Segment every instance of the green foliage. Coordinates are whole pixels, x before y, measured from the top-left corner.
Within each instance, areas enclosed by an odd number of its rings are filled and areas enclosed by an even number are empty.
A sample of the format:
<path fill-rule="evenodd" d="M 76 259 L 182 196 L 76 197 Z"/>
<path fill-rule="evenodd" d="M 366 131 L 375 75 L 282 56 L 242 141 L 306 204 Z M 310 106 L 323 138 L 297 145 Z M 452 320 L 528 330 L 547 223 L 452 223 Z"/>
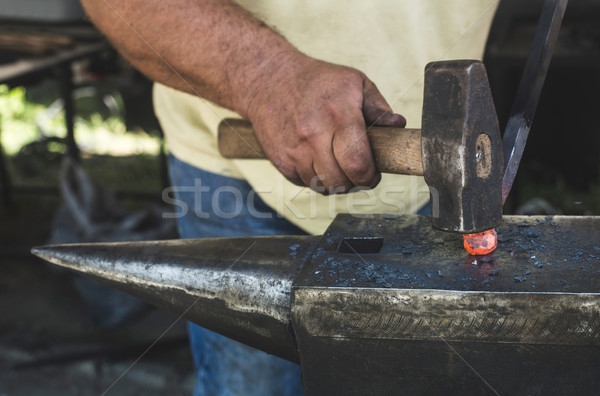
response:
<path fill-rule="evenodd" d="M 106 109 L 99 108 L 99 101 L 87 98 L 76 101 L 75 133 L 77 141 L 83 150 L 92 153 L 119 155 L 127 155 L 144 153 L 155 155 L 159 149 L 159 144 L 158 140 L 142 133 L 128 133 L 122 119 L 117 116 L 107 114 Z M 46 136 L 62 137 L 66 136 L 66 130 L 63 110 L 53 115 L 47 112 L 48 107 L 42 104 L 28 102 L 26 95 L 26 90 L 23 86 L 10 89 L 5 85 L 0 85 L 0 137 L 4 151 L 10 156 L 15 154 L 25 145 L 42 137 L 42 132 L 38 129 L 38 124 L 43 128 Z M 59 147 L 49 147 L 52 151 L 63 152 Z M 45 101 L 49 103 L 54 99 L 47 95 L 50 100 Z M 117 103 L 121 108 L 123 103 Z M 119 102 L 117 94 L 115 100 Z"/>
<path fill-rule="evenodd" d="M 18 151 L 22 145 L 39 137 L 39 132 L 36 127 L 34 122 L 36 114 L 43 110 L 44 106 L 27 102 L 25 98 L 25 88 L 21 87 L 10 89 L 5 85 L 0 85 L 0 131 L 4 150 L 10 155 Z"/>
<path fill-rule="evenodd" d="M 9 90 L 8 86 L 4 85 L 0 85 L 0 109 L 2 109 L 2 116 L 9 118 L 18 118 L 22 116 L 24 112 L 25 108 L 25 88 L 19 87 Z"/>

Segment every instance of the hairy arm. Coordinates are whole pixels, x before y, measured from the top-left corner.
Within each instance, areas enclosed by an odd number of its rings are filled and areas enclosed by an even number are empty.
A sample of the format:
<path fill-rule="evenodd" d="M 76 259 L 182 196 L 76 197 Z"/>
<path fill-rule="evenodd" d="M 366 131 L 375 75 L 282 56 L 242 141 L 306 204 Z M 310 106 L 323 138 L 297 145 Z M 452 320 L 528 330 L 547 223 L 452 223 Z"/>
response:
<path fill-rule="evenodd" d="M 380 177 L 375 168 L 368 140 L 365 134 L 366 124 L 404 126 L 405 118 L 391 112 L 388 104 L 371 81 L 358 70 L 317 60 L 301 53 L 282 37 L 231 0 L 81 0 L 93 22 L 104 32 L 119 51 L 136 67 L 152 79 L 179 90 L 201 96 L 237 112 L 252 123 L 265 154 L 283 175 L 296 184 L 306 185 L 325 193 L 347 191 L 355 186 L 375 187 Z"/>

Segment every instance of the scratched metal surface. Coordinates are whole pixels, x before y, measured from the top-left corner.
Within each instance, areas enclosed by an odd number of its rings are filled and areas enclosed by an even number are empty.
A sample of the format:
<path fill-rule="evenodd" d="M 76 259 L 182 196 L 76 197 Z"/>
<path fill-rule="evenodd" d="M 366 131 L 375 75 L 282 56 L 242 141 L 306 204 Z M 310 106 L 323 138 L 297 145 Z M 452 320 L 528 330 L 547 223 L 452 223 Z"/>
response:
<path fill-rule="evenodd" d="M 419 394 L 428 395 L 469 394 L 577 395 L 595 393 L 600 386 L 598 358 L 600 354 L 600 256 L 599 247 L 600 219 L 591 217 L 507 217 L 499 230 L 500 245 L 494 253 L 485 257 L 470 257 L 461 246 L 462 236 L 432 230 L 429 218 L 415 216 L 358 218 L 340 215 L 334 222 L 294 282 L 292 298 L 292 321 L 300 355 L 306 394 L 316 395 L 341 394 Z M 346 237 L 384 237 L 380 253 L 362 254 L 338 253 L 339 242 Z"/>
<path fill-rule="evenodd" d="M 135 296 L 149 303 L 180 315 L 188 320 L 247 344 L 292 361 L 298 361 L 297 347 L 291 331 L 290 298 L 292 281 L 320 237 L 304 236 L 277 237 L 229 238 L 58 245 L 35 248 L 32 252 L 46 260 L 98 280 Z"/>
<path fill-rule="evenodd" d="M 499 247 L 492 253 L 485 256 L 471 256 L 463 248 L 461 235 L 433 230 L 429 217 L 412 215 L 398 217 L 382 216 L 357 217 L 349 215 L 340 215 L 328 230 L 309 263 L 303 268 L 295 282 L 295 286 L 422 289 L 449 290 L 461 291 L 595 293 L 600 292 L 600 217 L 578 217 L 560 216 L 548 217 L 526 216 L 505 216 L 502 224 L 498 229 Z M 337 253 L 338 245 L 346 237 L 383 237 L 383 246 L 378 254 Z"/>
<path fill-rule="evenodd" d="M 308 263 L 304 265 L 294 283 L 292 317 L 310 336 L 410 340 L 444 340 L 466 342 L 504 342 L 565 345 L 596 345 L 600 340 L 600 251 L 595 242 L 600 240 L 600 219 L 591 217 L 507 217 L 498 231 L 500 242 L 496 251 L 486 256 L 471 256 L 462 248 L 462 236 L 433 230 L 427 217 L 410 215 L 397 218 L 378 216 L 362 218 L 340 215 L 324 236 Z M 345 237 L 383 237 L 380 253 L 338 253 L 338 247 Z"/>

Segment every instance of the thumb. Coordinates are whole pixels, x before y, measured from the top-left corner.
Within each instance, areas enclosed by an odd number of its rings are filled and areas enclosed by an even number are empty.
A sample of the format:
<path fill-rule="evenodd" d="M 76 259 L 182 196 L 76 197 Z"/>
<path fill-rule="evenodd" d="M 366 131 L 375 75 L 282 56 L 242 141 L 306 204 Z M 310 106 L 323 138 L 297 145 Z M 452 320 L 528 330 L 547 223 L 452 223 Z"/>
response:
<path fill-rule="evenodd" d="M 406 120 L 402 115 L 393 113 L 389 105 L 373 82 L 372 82 L 366 77 L 363 84 L 363 115 L 368 128 L 373 125 L 384 126 L 399 127 L 401 128 L 406 126 Z"/>

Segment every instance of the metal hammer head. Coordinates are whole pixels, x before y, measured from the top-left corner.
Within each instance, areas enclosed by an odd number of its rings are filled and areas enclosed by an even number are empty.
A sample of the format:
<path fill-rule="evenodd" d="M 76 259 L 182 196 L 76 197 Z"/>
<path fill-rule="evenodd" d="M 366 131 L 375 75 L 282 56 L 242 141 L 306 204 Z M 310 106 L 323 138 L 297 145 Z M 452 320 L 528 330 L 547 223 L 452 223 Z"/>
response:
<path fill-rule="evenodd" d="M 501 188 L 503 161 L 502 146 L 497 118 L 485 67 L 482 62 L 473 60 L 432 62 L 426 66 L 422 129 L 422 156 L 424 175 L 430 189 L 433 227 L 441 230 L 468 233 L 480 232 L 496 227 L 502 220 L 502 205 Z"/>

